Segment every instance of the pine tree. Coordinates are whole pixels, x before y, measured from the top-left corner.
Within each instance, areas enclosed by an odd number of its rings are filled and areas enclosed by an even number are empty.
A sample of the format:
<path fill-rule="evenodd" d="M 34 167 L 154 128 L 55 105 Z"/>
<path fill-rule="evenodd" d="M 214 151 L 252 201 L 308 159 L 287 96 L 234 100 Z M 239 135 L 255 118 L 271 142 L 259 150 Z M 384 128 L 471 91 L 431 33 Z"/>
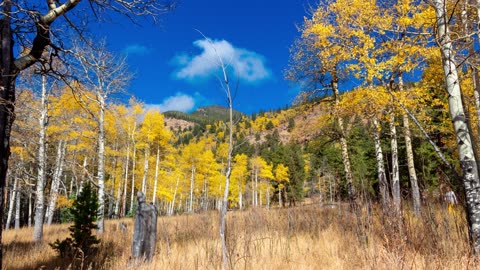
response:
<path fill-rule="evenodd" d="M 49 245 L 59 253 L 62 258 L 66 255 L 74 257 L 80 254 L 76 251 L 79 249 L 85 254 L 90 254 L 95 250 L 95 246 L 100 243 L 100 240 L 96 238 L 96 236 L 92 234 L 92 230 L 95 230 L 99 227 L 94 223 L 97 221 L 98 215 L 99 204 L 97 195 L 89 181 L 87 182 L 73 204 L 72 213 L 74 221 L 74 224 L 69 228 L 71 237 L 67 238 L 62 241 L 57 240 L 52 244 Z"/>

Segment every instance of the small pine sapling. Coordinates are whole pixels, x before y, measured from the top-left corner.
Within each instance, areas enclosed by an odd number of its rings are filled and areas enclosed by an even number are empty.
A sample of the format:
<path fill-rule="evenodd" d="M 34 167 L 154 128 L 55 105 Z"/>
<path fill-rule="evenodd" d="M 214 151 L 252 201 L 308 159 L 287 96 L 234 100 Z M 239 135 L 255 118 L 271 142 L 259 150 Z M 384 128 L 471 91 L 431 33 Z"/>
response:
<path fill-rule="evenodd" d="M 87 183 L 83 188 L 79 195 L 74 202 L 71 211 L 73 218 L 74 224 L 69 228 L 71 237 L 69 237 L 62 241 L 57 240 L 53 243 L 48 244 L 58 252 L 61 257 L 67 256 L 72 257 L 76 257 L 81 254 L 85 255 L 90 254 L 95 250 L 100 241 L 96 236 L 92 234 L 92 230 L 98 229 L 98 227 L 95 223 L 97 219 L 99 206 L 98 197 L 91 184 Z"/>

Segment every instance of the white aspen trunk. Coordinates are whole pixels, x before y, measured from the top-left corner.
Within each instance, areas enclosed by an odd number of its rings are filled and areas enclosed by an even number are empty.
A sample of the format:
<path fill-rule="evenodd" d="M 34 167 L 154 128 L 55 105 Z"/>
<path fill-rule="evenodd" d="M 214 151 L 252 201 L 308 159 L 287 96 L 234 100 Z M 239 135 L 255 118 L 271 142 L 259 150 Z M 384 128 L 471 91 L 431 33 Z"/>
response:
<path fill-rule="evenodd" d="M 72 193 L 73 193 L 73 184 L 75 180 L 76 182 L 76 178 L 74 174 L 71 179 L 68 192 L 67 196 L 70 197 L 71 197 Z"/>
<path fill-rule="evenodd" d="M 121 216 L 121 217 L 125 216 L 126 210 L 126 203 L 127 193 L 128 179 L 129 161 L 130 155 L 129 157 L 130 151 L 130 145 L 127 141 L 127 153 L 125 169 L 124 182 L 122 199 Z"/>
<path fill-rule="evenodd" d="M 227 75 L 226 68 L 223 62 L 221 57 L 217 55 L 220 61 L 224 77 L 224 84 L 227 96 L 229 107 L 229 124 L 228 122 L 229 130 L 228 153 L 227 161 L 226 176 L 224 193 L 221 214 L 220 227 L 219 232 L 222 244 L 222 269 L 224 270 L 228 268 L 227 246 L 226 237 L 226 217 L 228 205 L 228 199 L 230 180 L 232 168 L 233 142 L 233 100 L 231 94 L 229 80 Z"/>
<path fill-rule="evenodd" d="M 419 186 L 414 163 L 413 148 L 412 150 L 411 136 L 409 122 L 409 118 L 407 114 L 403 114 L 403 120 L 405 141 L 406 145 L 407 161 L 408 166 L 409 176 L 412 192 L 413 207 L 415 215 L 420 216 L 421 214 L 421 200 Z"/>
<path fill-rule="evenodd" d="M 202 203 L 204 211 L 207 211 L 208 209 L 208 192 L 207 177 L 204 178 L 203 188 L 203 192 L 204 196 L 203 197 L 203 201 Z"/>
<path fill-rule="evenodd" d="M 390 92 L 391 97 L 392 97 L 403 110 L 413 121 L 422 133 L 425 138 L 434 149 L 435 152 L 440 159 L 441 159 L 445 166 L 449 168 L 451 173 L 458 179 L 459 179 L 457 172 L 450 162 L 446 159 L 441 150 L 431 138 L 430 136 L 419 121 L 418 120 L 415 115 L 410 112 L 401 101 L 400 101 Z"/>
<path fill-rule="evenodd" d="M 402 116 L 403 120 L 404 134 L 406 151 L 407 157 L 407 163 L 412 193 L 413 208 L 415 216 L 421 216 L 421 201 L 420 194 L 416 172 L 414 163 L 414 159 L 412 145 L 409 118 L 407 114 L 404 112 Z M 399 86 L 401 91 L 404 91 L 403 77 L 400 74 L 399 79 Z"/>
<path fill-rule="evenodd" d="M 458 150 L 458 154 L 462 170 L 462 180 L 466 199 L 467 217 L 470 239 L 473 251 L 476 255 L 480 254 L 480 184 L 477 165 L 474 154 L 473 147 L 465 115 L 464 107 L 462 102 L 460 84 L 457 71 L 452 42 L 450 36 L 448 24 L 448 14 L 446 8 L 445 0 L 432 0 L 436 12 L 437 26 L 437 39 L 443 59 L 443 65 L 446 82 L 446 88 L 448 96 L 449 109 L 454 128 Z"/>
<path fill-rule="evenodd" d="M 9 204 L 9 209 L 7 214 L 7 218 L 5 228 L 7 230 L 9 230 L 12 219 L 14 207 L 15 207 L 15 199 L 17 190 L 18 178 L 16 173 L 14 173 L 14 181 L 13 188 L 10 193 Z"/>
<path fill-rule="evenodd" d="M 242 180 L 239 180 L 239 210 L 242 210 L 243 208 L 243 197 L 242 184 Z"/>
<path fill-rule="evenodd" d="M 389 208 L 390 200 L 389 189 L 388 187 L 389 185 L 386 177 L 385 170 L 383 152 L 380 137 L 379 124 L 377 119 L 374 115 L 373 120 L 373 130 L 375 149 L 375 153 L 377 162 L 377 166 L 379 186 L 380 194 L 382 203 L 382 207 L 385 212 L 387 212 Z M 330 188 L 331 191 L 331 185 Z"/>
<path fill-rule="evenodd" d="M 193 199 L 194 181 L 195 167 L 196 166 L 192 165 L 191 175 L 190 182 L 190 196 L 189 201 L 188 212 L 191 213 L 193 212 Z"/>
<path fill-rule="evenodd" d="M 66 143 L 60 140 L 58 144 L 57 151 L 56 163 L 53 176 L 50 192 L 50 195 L 47 207 L 45 218 L 47 220 L 47 224 L 50 225 L 52 224 L 54 212 L 58 195 L 58 191 L 61 179 L 60 179 L 63 173 L 64 159 L 66 147 Z"/>
<path fill-rule="evenodd" d="M 20 215 L 21 201 L 20 184 L 19 182 L 17 185 L 16 195 L 16 199 L 15 216 L 15 228 L 16 230 L 20 229 Z"/>
<path fill-rule="evenodd" d="M 268 210 L 270 206 L 270 188 L 271 187 L 267 186 L 266 195 L 266 206 Z"/>
<path fill-rule="evenodd" d="M 32 225 L 32 193 L 29 187 L 28 189 L 28 222 L 27 220 L 28 224 L 29 229 Z"/>
<path fill-rule="evenodd" d="M 399 214 L 401 209 L 401 203 L 400 180 L 399 174 L 398 155 L 397 136 L 395 122 L 395 117 L 393 112 L 390 112 L 390 117 L 389 122 L 391 141 L 391 158 L 392 166 L 391 170 L 392 180 L 391 179 L 392 185 L 392 194 L 394 207 L 397 214 Z"/>
<path fill-rule="evenodd" d="M 254 171 L 252 169 L 251 180 L 251 205 L 254 206 L 255 206 L 255 183 L 254 179 L 255 179 L 254 175 Z"/>
<path fill-rule="evenodd" d="M 97 92 L 97 98 L 99 102 L 100 108 L 98 123 L 99 124 L 98 143 L 98 169 L 97 173 L 98 189 L 98 198 L 99 206 L 98 213 L 99 211 L 97 224 L 98 228 L 98 233 L 101 234 L 104 232 L 105 206 L 105 185 L 104 181 L 105 175 L 105 123 L 104 116 L 106 107 L 105 102 L 104 96 Z"/>
<path fill-rule="evenodd" d="M 257 170 L 259 169 L 255 169 L 255 207 L 259 206 L 258 205 L 258 172 Z"/>
<path fill-rule="evenodd" d="M 132 174 L 131 189 L 131 193 L 130 204 L 129 213 L 132 213 L 134 204 L 134 199 L 135 179 L 136 161 L 136 151 L 135 142 L 133 139 L 133 147 L 132 166 Z"/>
<path fill-rule="evenodd" d="M 118 183 L 117 188 L 115 199 L 114 209 L 113 212 L 115 217 L 119 217 L 120 213 L 120 207 L 122 199 L 122 186 L 123 182 L 119 182 L 121 183 Z M 121 179 L 120 181 L 122 181 Z"/>
<path fill-rule="evenodd" d="M 279 188 L 278 201 L 279 199 L 279 206 L 281 209 L 282 205 L 281 190 L 283 189 Z"/>
<path fill-rule="evenodd" d="M 355 189 L 353 183 L 353 178 L 351 170 L 351 165 L 348 151 L 348 147 L 346 131 L 342 117 L 336 116 L 337 121 L 340 131 L 340 141 L 342 160 L 343 163 L 347 186 L 347 191 L 349 196 L 350 204 L 356 208 L 356 202 Z M 332 88 L 334 95 L 335 110 L 337 109 L 340 102 L 340 96 L 338 88 L 338 79 L 336 75 L 334 75 L 332 81 Z"/>
<path fill-rule="evenodd" d="M 159 164 L 160 156 L 160 148 L 157 149 L 156 159 L 155 176 L 154 183 L 154 187 L 152 199 L 153 204 L 155 204 L 156 200 L 157 187 L 158 183 Z"/>
<path fill-rule="evenodd" d="M 345 137 L 341 135 L 340 141 L 341 151 L 342 161 L 344 166 L 344 170 L 346 178 L 347 184 L 347 191 L 349 195 L 350 198 L 353 198 L 354 190 L 355 190 L 353 184 L 353 176 L 351 171 L 351 167 L 349 155 L 348 150 L 348 143 Z M 339 118 L 338 117 L 337 122 L 338 123 L 340 128 L 343 129 L 343 119 Z"/>
<path fill-rule="evenodd" d="M 176 198 L 177 192 L 179 181 L 179 177 L 177 176 L 175 189 L 174 192 L 171 208 L 170 215 L 173 215 L 174 211 L 174 207 Z"/>
<path fill-rule="evenodd" d="M 81 181 L 79 186 L 76 191 L 76 195 L 77 197 L 82 190 L 86 180 L 88 176 L 87 175 L 87 158 L 88 160 L 87 156 L 85 156 L 83 162 L 82 169 L 83 167 L 83 173 Z"/>
<path fill-rule="evenodd" d="M 145 195 L 146 197 L 147 181 L 148 171 L 149 167 L 149 163 L 150 147 L 148 144 L 145 149 L 144 166 L 143 176 L 142 183 L 142 191 Z"/>
<path fill-rule="evenodd" d="M 116 218 L 119 217 L 119 213 L 121 200 L 122 186 L 122 177 L 117 177 L 118 158 L 117 154 L 113 159 L 113 169 L 114 175 L 113 173 L 114 182 L 113 180 L 114 185 L 112 187 L 112 195 L 110 199 L 112 206 L 113 210 L 109 210 L 109 216 L 111 217 L 112 216 Z M 115 143 L 114 150 L 118 152 L 118 144 L 116 140 Z M 117 187 L 116 193 L 115 190 L 115 184 Z M 116 183 L 118 180 L 118 184 Z M 114 200 L 112 199 L 115 198 Z"/>
<path fill-rule="evenodd" d="M 173 200 L 169 202 L 167 202 L 167 204 L 166 215 L 169 216 L 173 215 L 171 213 L 171 212 L 173 201 Z"/>
<path fill-rule="evenodd" d="M 34 227 L 33 240 L 37 242 L 41 241 L 43 237 L 44 208 L 45 204 L 44 191 L 47 179 L 46 176 L 46 130 L 48 119 L 47 93 L 46 86 L 46 77 L 44 74 L 42 77 L 41 113 L 39 120 L 38 164 L 38 170 L 36 188 L 35 204 Z"/>

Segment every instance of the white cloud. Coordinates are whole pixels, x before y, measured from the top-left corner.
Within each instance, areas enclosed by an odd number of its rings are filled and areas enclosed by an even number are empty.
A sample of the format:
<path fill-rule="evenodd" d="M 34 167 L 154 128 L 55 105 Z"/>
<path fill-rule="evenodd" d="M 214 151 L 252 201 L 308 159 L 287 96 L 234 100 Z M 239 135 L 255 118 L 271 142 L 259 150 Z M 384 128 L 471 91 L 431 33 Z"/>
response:
<path fill-rule="evenodd" d="M 138 55 L 145 55 L 149 54 L 151 50 L 147 47 L 143 45 L 139 44 L 129 44 L 122 50 L 125 54 L 131 55 L 135 54 Z"/>
<path fill-rule="evenodd" d="M 193 97 L 183 93 L 179 92 L 175 96 L 171 96 L 164 99 L 161 104 L 147 104 L 145 105 L 147 110 L 151 109 L 158 110 L 161 112 L 172 111 L 177 111 L 188 112 L 195 108 L 195 100 Z"/>
<path fill-rule="evenodd" d="M 219 56 L 226 65 L 233 70 L 233 76 L 239 76 L 239 80 L 249 83 L 254 83 L 271 78 L 271 71 L 266 67 L 264 57 L 258 53 L 241 48 L 235 48 L 232 44 L 225 40 L 213 40 L 210 42 L 206 39 L 194 41 L 193 45 L 201 49 L 201 53 L 194 56 L 189 56 L 184 53 L 177 55 L 173 61 L 180 69 L 173 74 L 179 79 L 184 79 L 192 81 L 199 79 L 205 79 L 218 72 L 220 67 L 218 57 Z"/>

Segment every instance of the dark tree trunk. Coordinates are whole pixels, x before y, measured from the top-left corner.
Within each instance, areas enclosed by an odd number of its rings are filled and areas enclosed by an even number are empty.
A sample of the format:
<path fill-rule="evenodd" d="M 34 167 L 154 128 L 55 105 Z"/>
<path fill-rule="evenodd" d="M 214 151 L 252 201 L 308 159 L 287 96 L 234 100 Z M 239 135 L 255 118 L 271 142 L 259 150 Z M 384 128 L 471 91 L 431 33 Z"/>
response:
<path fill-rule="evenodd" d="M 3 249 L 2 242 L 3 219 L 4 213 L 4 202 L 6 178 L 10 153 L 10 136 L 12 124 L 14 120 L 15 83 L 16 74 L 14 70 L 13 59 L 13 40 L 9 16 L 4 15 L 0 20 L 0 53 L 0 74 L 1 78 L 0 83 L 0 221 L 0 266 L 2 263 L 2 253 Z M 11 2 L 7 0 L 3 2 L 4 8 L 4 14 L 9 14 Z"/>
<path fill-rule="evenodd" d="M 132 246 L 132 256 L 137 262 L 145 260 L 150 262 L 155 254 L 156 244 L 157 213 L 157 208 L 152 204 L 147 204 L 145 196 L 142 192 L 138 192 L 137 197 L 138 205 L 137 212 L 135 220 L 134 228 L 134 232 Z"/>

